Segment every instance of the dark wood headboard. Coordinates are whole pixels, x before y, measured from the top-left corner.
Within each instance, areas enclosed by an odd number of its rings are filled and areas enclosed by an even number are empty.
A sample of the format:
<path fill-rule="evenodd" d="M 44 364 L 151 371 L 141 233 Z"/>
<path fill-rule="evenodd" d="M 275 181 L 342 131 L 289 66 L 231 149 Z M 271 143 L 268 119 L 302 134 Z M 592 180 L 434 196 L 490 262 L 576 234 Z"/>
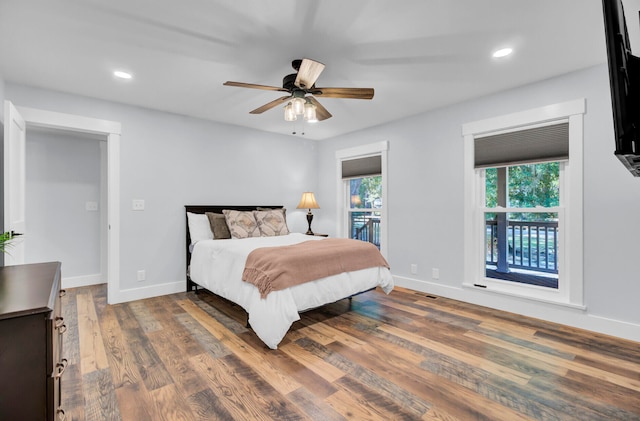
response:
<path fill-rule="evenodd" d="M 192 282 L 189 276 L 189 268 L 191 257 L 190 247 L 191 241 L 188 225 L 188 221 L 187 212 L 199 214 L 203 214 L 207 212 L 222 214 L 224 209 L 243 211 L 257 210 L 258 207 L 263 208 L 283 208 L 283 205 L 224 205 L 226 206 L 218 205 L 185 205 L 186 247 L 186 272 L 187 292 L 192 290 L 195 286 Z"/>

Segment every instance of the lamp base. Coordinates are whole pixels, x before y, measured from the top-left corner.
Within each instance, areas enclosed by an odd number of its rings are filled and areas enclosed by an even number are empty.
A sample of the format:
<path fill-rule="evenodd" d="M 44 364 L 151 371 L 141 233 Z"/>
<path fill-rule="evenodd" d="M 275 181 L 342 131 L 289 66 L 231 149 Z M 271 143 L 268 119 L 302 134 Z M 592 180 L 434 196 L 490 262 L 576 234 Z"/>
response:
<path fill-rule="evenodd" d="M 314 234 L 311 228 L 311 223 L 313 219 L 313 215 L 310 209 L 309 208 L 307 215 L 306 215 L 308 223 L 308 231 L 304 234 L 309 235 L 314 235 Z"/>

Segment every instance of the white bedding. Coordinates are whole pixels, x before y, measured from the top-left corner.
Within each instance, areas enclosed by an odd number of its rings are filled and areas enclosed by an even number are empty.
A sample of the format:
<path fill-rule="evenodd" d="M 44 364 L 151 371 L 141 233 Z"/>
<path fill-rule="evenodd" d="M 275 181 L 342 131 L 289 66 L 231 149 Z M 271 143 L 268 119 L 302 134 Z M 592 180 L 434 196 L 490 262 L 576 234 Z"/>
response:
<path fill-rule="evenodd" d="M 299 320 L 298 312 L 336 301 L 379 285 L 388 294 L 393 288 L 393 280 L 389 269 L 382 267 L 370 268 L 323 278 L 282 290 L 270 292 L 265 299 L 261 299 L 258 289 L 252 284 L 242 281 L 242 274 L 247 257 L 252 250 L 260 247 L 281 246 L 294 244 L 306 241 L 323 241 L 322 237 L 309 236 L 297 233 L 292 233 L 284 236 L 260 237 L 241 239 L 209 240 L 199 241 L 193 248 L 190 267 L 190 276 L 193 282 L 243 307 L 249 315 L 249 322 L 257 336 L 270 348 L 276 349 L 293 322 Z"/>

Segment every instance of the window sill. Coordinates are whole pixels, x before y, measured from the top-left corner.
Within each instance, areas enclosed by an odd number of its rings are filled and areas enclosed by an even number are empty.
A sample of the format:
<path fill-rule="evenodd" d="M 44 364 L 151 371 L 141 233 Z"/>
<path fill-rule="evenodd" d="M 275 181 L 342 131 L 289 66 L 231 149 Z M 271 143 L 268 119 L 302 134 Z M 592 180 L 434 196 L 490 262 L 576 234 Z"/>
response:
<path fill-rule="evenodd" d="M 558 299 L 556 300 L 550 298 L 536 297 L 531 295 L 520 293 L 510 290 L 503 289 L 493 285 L 479 286 L 467 282 L 463 282 L 463 287 L 472 289 L 478 291 L 509 296 L 517 298 L 540 302 L 569 308 L 576 310 L 585 311 L 587 307 L 583 304 L 572 303 L 567 301 Z"/>

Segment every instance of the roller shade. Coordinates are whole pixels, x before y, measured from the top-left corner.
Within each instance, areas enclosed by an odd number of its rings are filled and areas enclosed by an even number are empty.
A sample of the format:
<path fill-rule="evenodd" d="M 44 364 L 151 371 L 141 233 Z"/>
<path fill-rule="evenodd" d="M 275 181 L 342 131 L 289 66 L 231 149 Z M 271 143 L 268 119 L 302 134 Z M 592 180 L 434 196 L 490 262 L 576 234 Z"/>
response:
<path fill-rule="evenodd" d="M 475 138 L 474 143 L 475 156 L 474 161 L 475 168 L 499 167 L 518 164 L 567 160 L 569 159 L 569 126 L 568 122 L 561 123 L 483 137 Z"/>
<path fill-rule="evenodd" d="M 382 162 L 381 155 L 376 155 L 367 157 L 347 160 L 342 161 L 342 178 L 344 179 L 380 175 L 382 174 Z"/>

